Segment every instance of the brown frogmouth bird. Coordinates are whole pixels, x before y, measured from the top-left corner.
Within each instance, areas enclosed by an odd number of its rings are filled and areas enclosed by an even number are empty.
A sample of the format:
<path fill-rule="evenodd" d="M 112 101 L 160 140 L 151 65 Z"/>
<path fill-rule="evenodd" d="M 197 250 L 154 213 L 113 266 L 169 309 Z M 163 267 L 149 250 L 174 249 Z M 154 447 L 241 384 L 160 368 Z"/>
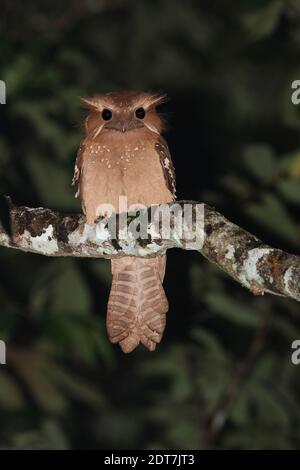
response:
<path fill-rule="evenodd" d="M 83 100 L 90 111 L 85 121 L 86 136 L 80 145 L 76 160 L 73 184 L 77 185 L 76 197 L 81 197 L 83 211 L 86 216 L 88 224 L 92 224 L 101 214 L 101 206 L 109 204 L 115 207 L 118 213 L 119 196 L 126 196 L 128 207 L 133 204 L 154 205 L 175 201 L 175 174 L 167 143 L 161 135 L 163 128 L 163 121 L 156 108 L 164 101 L 165 96 L 146 92 L 124 91 L 97 95 Z M 108 303 L 107 320 L 107 329 L 110 341 L 119 344 L 124 352 L 130 352 L 140 343 L 144 344 L 151 352 L 161 340 L 165 328 L 168 303 L 162 285 L 165 273 L 166 255 L 151 258 L 125 257 L 111 261 L 112 271 L 112 285 Z"/>

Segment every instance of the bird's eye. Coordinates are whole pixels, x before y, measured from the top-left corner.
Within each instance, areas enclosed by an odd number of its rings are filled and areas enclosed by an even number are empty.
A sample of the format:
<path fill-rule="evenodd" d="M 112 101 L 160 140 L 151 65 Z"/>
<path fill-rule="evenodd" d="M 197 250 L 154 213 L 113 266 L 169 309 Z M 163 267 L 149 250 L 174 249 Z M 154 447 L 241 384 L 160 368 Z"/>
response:
<path fill-rule="evenodd" d="M 111 119 L 112 118 L 112 114 L 111 110 L 107 109 L 104 109 L 102 112 L 102 118 L 107 121 Z"/>
<path fill-rule="evenodd" d="M 141 108 L 138 108 L 135 112 L 136 117 L 140 119 L 143 119 L 144 118 L 146 113 L 145 112 L 144 108 L 140 107 Z"/>

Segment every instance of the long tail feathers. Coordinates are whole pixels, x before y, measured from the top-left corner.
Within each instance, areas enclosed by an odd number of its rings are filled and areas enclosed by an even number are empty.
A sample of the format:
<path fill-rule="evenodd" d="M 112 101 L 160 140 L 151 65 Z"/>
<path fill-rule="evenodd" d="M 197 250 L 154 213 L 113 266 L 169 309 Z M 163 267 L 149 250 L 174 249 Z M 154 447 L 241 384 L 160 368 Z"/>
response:
<path fill-rule="evenodd" d="M 107 329 L 110 341 L 113 343 L 119 343 L 124 352 L 130 352 L 137 347 L 139 343 L 144 344 L 150 351 L 154 351 L 157 344 L 161 341 L 166 322 L 166 314 L 168 310 L 168 302 L 162 286 L 165 270 L 166 260 L 166 256 L 157 256 L 159 257 L 144 259 L 145 258 L 128 257 L 112 260 L 112 271 L 113 277 L 111 290 L 108 303 L 107 320 Z"/>

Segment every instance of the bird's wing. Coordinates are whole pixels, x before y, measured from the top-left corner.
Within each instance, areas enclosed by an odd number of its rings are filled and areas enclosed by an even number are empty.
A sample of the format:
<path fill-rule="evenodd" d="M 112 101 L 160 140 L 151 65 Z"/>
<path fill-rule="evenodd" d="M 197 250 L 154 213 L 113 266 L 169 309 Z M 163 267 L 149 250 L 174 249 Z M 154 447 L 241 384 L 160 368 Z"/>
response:
<path fill-rule="evenodd" d="M 168 188 L 172 195 L 175 200 L 176 198 L 176 183 L 175 170 L 173 164 L 168 146 L 165 140 L 161 136 L 155 144 L 155 149 L 159 156 L 167 188 Z"/>
<path fill-rule="evenodd" d="M 76 191 L 75 195 L 76 199 L 80 194 L 80 180 L 83 162 L 83 156 L 85 149 L 85 144 L 81 143 L 78 150 L 76 159 L 75 163 L 74 174 L 72 181 L 72 185 L 76 187 Z"/>

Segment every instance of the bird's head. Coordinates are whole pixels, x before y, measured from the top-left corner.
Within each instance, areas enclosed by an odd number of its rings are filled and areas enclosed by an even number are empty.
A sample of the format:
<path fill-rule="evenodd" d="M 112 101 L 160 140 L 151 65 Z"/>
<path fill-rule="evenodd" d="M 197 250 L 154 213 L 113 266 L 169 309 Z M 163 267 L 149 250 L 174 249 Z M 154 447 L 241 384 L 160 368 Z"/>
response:
<path fill-rule="evenodd" d="M 123 133 L 139 128 L 146 128 L 150 131 L 157 134 L 161 134 L 164 126 L 164 122 L 156 107 L 166 101 L 166 95 L 135 91 L 123 91 L 97 95 L 90 98 L 81 98 L 90 111 L 85 122 L 85 126 L 87 134 L 95 138 L 102 132 L 111 131 L 115 131 Z"/>

